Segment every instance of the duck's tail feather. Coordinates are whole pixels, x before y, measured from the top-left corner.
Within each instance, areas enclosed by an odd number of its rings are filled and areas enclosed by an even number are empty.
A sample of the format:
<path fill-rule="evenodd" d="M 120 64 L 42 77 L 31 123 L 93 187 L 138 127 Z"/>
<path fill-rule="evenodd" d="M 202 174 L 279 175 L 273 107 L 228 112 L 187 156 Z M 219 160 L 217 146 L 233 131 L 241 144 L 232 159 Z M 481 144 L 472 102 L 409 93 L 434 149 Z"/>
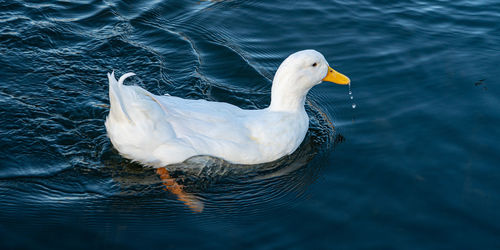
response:
<path fill-rule="evenodd" d="M 114 70 L 111 74 L 107 74 L 109 82 L 109 87 L 110 109 L 110 116 L 117 120 L 127 120 L 132 123 L 134 123 L 130 116 L 127 112 L 124 93 L 124 88 L 123 83 L 125 79 L 136 74 L 132 73 L 127 73 L 121 76 L 119 80 L 117 81 L 114 75 Z"/>

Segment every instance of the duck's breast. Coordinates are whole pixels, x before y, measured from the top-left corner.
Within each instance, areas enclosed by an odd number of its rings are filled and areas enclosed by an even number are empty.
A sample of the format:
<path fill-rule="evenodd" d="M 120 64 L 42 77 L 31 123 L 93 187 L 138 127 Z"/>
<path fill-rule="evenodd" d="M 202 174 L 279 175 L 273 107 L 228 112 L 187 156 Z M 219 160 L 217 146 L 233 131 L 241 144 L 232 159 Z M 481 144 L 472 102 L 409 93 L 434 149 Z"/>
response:
<path fill-rule="evenodd" d="M 262 114 L 258 117 L 247 124 L 251 134 L 250 138 L 255 142 L 261 155 L 258 163 L 273 161 L 292 153 L 297 149 L 302 142 L 307 132 L 309 121 L 307 114 L 304 112 L 298 112 L 294 113 L 288 112 L 273 112 L 266 110 L 262 110 Z"/>

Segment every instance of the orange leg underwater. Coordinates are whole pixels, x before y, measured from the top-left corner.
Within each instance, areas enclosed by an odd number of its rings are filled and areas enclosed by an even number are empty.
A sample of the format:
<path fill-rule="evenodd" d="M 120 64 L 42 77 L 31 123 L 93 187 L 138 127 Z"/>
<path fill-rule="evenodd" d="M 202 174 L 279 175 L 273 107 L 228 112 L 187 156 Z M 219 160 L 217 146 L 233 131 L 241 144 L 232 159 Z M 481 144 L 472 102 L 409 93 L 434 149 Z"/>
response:
<path fill-rule="evenodd" d="M 174 178 L 171 177 L 168 171 L 164 168 L 159 168 L 155 171 L 160 177 L 166 190 L 176 195 L 178 200 L 182 202 L 189 207 L 192 211 L 197 212 L 202 212 L 204 207 L 203 203 L 199 200 L 193 195 L 184 192 L 182 186 L 176 182 Z"/>

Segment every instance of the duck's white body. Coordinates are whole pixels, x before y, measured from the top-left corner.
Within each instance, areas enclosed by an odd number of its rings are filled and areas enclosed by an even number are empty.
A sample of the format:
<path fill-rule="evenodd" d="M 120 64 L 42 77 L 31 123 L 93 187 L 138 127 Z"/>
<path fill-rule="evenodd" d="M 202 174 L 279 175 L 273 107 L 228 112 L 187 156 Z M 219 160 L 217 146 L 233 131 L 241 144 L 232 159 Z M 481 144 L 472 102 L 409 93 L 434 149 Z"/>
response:
<path fill-rule="evenodd" d="M 133 73 L 124 74 L 117 82 L 113 73 L 108 75 L 109 80 L 110 112 L 105 123 L 108 135 L 115 148 L 125 157 L 149 166 L 158 167 L 181 162 L 191 157 L 199 155 L 208 155 L 222 158 L 232 163 L 245 164 L 257 164 L 276 160 L 295 151 L 299 146 L 307 133 L 309 120 L 304 108 L 305 97 L 309 89 L 320 82 L 326 75 L 329 67 L 322 55 L 312 49 L 291 54 L 279 68 L 273 82 L 271 104 L 268 108 L 260 110 L 245 110 L 231 104 L 201 100 L 189 100 L 171 96 L 157 96 L 137 86 L 123 86 L 123 81 Z M 305 64 L 306 70 L 302 69 Z"/>

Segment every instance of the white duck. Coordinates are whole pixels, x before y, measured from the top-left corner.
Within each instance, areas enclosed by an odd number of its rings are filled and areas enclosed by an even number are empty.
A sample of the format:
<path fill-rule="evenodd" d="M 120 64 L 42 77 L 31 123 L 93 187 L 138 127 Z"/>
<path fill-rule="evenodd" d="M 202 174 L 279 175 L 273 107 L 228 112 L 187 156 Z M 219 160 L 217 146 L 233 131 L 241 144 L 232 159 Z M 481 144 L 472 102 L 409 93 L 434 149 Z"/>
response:
<path fill-rule="evenodd" d="M 117 82 L 113 74 L 108 74 L 109 82 L 110 111 L 105 123 L 108 135 L 112 143 L 122 156 L 146 165 L 158 168 L 171 164 L 180 163 L 193 156 L 202 155 L 215 156 L 235 164 L 256 164 L 274 161 L 295 151 L 303 140 L 308 129 L 309 119 L 304 107 L 306 96 L 310 89 L 325 80 L 339 84 L 349 84 L 350 79 L 330 68 L 323 55 L 314 50 L 303 50 L 290 55 L 279 67 L 273 80 L 270 106 L 260 110 L 245 110 L 227 103 L 184 99 L 172 96 L 157 96 L 137 86 L 123 86 L 124 79 L 135 74 L 131 73 L 124 74 Z"/>

